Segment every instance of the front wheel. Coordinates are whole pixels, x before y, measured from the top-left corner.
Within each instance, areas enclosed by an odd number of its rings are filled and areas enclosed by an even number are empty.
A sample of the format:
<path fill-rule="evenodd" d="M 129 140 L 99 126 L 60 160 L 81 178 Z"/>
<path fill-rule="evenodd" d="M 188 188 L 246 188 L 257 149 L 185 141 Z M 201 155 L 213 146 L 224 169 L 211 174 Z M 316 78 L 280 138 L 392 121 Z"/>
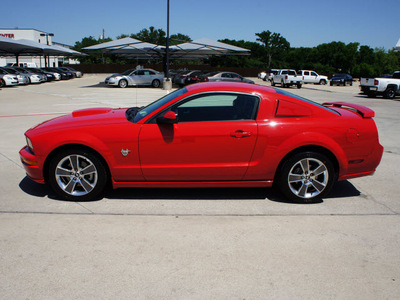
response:
<path fill-rule="evenodd" d="M 324 80 L 320 80 L 319 84 L 321 85 L 325 85 L 328 83 Z"/>
<path fill-rule="evenodd" d="M 290 200 L 299 203 L 314 203 L 329 193 L 335 180 L 335 171 L 332 162 L 325 155 L 315 152 L 302 152 L 291 157 L 285 161 L 278 175 L 278 185 L 283 194 Z"/>
<path fill-rule="evenodd" d="M 122 79 L 118 82 L 118 86 L 121 88 L 126 88 L 128 84 L 126 80 L 124 79 Z"/>
<path fill-rule="evenodd" d="M 53 190 L 61 197 L 66 200 L 79 201 L 85 201 L 94 200 L 103 193 L 107 184 L 107 172 L 104 165 L 97 155 L 87 150 L 77 148 L 73 149 L 71 148 L 60 152 L 53 157 L 50 162 L 48 172 L 48 181 Z"/>
<path fill-rule="evenodd" d="M 302 86 L 302 84 L 298 83 L 297 86 L 297 87 L 299 90 Z"/>

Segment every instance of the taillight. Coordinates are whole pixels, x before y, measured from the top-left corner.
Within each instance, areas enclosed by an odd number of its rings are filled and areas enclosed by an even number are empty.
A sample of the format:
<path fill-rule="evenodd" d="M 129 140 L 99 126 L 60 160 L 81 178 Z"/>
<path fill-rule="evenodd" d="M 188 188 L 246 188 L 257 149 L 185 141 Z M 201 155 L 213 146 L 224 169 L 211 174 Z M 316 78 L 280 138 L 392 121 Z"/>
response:
<path fill-rule="evenodd" d="M 375 79 L 374 81 L 374 85 L 379 85 L 379 81 Z"/>
<path fill-rule="evenodd" d="M 285 75 L 285 79 L 287 80 L 288 79 L 288 75 Z"/>

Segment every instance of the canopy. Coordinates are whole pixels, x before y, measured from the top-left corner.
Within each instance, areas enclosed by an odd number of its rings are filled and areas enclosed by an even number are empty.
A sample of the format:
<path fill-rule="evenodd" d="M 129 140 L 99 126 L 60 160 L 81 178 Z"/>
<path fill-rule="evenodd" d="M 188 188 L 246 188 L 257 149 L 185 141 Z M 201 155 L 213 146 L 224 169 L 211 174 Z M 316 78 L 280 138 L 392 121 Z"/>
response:
<path fill-rule="evenodd" d="M 116 40 L 95 45 L 83 48 L 82 50 L 86 50 L 93 51 L 98 50 L 104 53 L 116 54 L 138 58 L 150 58 L 159 57 L 159 46 L 132 38 L 127 37 L 120 39 Z"/>
<path fill-rule="evenodd" d="M 81 53 L 67 48 L 55 45 L 51 46 L 35 42 L 35 41 L 24 39 L 15 40 L 7 38 L 0 36 L 0 55 L 9 56 L 31 55 L 48 56 L 73 56 L 80 55 Z"/>
<path fill-rule="evenodd" d="M 199 59 L 214 55 L 250 55 L 250 50 L 234 46 L 209 39 L 204 38 L 198 40 L 177 45 L 169 47 L 169 55 L 170 59 Z M 104 53 L 117 54 L 131 58 L 145 58 L 150 59 L 154 58 L 163 59 L 166 54 L 166 47 L 164 46 L 152 44 L 128 37 L 100 44 L 83 48 L 83 50 L 88 50 L 90 51 L 99 50 Z"/>

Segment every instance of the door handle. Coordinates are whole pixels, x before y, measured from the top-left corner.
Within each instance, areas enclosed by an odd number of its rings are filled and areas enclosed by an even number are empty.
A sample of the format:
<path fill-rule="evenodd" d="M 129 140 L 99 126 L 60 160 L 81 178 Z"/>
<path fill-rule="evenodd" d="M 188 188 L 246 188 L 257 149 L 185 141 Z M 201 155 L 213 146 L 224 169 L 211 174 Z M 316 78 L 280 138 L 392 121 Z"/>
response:
<path fill-rule="evenodd" d="M 251 136 L 251 132 L 241 131 L 243 130 L 237 130 L 237 131 L 230 133 L 231 137 L 240 138 L 249 137 Z"/>

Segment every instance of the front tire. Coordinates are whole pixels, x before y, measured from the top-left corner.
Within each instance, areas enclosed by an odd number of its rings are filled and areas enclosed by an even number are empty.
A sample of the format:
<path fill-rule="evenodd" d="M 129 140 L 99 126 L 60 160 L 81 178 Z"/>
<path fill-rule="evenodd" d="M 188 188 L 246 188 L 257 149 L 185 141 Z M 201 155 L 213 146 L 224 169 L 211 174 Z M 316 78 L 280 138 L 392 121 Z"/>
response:
<path fill-rule="evenodd" d="M 48 181 L 53 190 L 61 197 L 66 200 L 79 201 L 88 201 L 97 199 L 104 191 L 107 185 L 108 175 L 104 164 L 97 155 L 88 150 L 76 148 L 70 148 L 62 151 L 56 154 L 50 161 L 48 172 Z"/>
<path fill-rule="evenodd" d="M 326 85 L 327 84 L 326 80 L 320 80 L 319 84 L 322 85 Z"/>
<path fill-rule="evenodd" d="M 336 179 L 335 172 L 332 162 L 323 154 L 315 152 L 303 152 L 295 155 L 286 160 L 279 171 L 278 178 L 278 187 L 288 200 L 299 203 L 314 203 L 320 201 L 320 199 L 329 193 Z"/>
<path fill-rule="evenodd" d="M 128 84 L 127 81 L 128 80 L 122 79 L 118 82 L 118 86 L 121 88 L 126 88 Z"/>

